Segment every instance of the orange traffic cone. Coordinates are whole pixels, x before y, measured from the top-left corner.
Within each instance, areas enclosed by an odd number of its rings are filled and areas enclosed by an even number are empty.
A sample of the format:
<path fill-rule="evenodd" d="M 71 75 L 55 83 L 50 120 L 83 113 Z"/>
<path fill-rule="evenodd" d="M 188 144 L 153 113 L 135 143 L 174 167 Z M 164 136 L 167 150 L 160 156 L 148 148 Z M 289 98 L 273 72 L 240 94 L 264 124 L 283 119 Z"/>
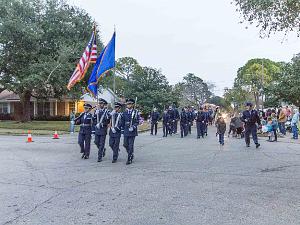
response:
<path fill-rule="evenodd" d="M 28 132 L 27 143 L 33 142 L 31 132 L 29 129 Z"/>
<path fill-rule="evenodd" d="M 53 139 L 59 139 L 59 136 L 56 130 L 53 136 Z"/>

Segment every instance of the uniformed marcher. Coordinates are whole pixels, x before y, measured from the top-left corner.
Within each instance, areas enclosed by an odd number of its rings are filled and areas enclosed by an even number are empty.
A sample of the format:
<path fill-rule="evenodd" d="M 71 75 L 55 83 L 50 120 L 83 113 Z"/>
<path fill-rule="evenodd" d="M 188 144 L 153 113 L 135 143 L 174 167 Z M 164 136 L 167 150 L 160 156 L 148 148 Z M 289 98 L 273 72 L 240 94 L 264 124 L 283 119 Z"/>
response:
<path fill-rule="evenodd" d="M 197 138 L 199 139 L 200 137 L 204 138 L 205 130 L 205 124 L 207 123 L 206 118 L 206 116 L 204 112 L 202 107 L 200 107 L 198 112 L 197 115 L 196 119 L 197 131 Z"/>
<path fill-rule="evenodd" d="M 105 156 L 105 142 L 107 134 L 108 125 L 110 122 L 110 114 L 109 110 L 105 107 L 107 105 L 107 101 L 103 99 L 99 99 L 99 102 L 98 107 L 93 116 L 93 119 L 95 127 L 95 141 L 94 141 L 98 149 L 98 162 L 101 162 L 103 157 Z"/>
<path fill-rule="evenodd" d="M 256 146 L 257 149 L 260 145 L 258 142 L 257 133 L 257 123 L 260 127 L 261 123 L 260 118 L 257 111 L 252 108 L 252 103 L 248 102 L 247 104 L 246 102 L 246 110 L 244 111 L 243 112 L 241 119 L 244 122 L 245 126 L 245 138 L 246 146 L 249 147 L 250 147 L 250 134 L 252 134 L 252 137 L 254 142 Z"/>
<path fill-rule="evenodd" d="M 185 107 L 182 111 L 180 117 L 180 122 L 181 134 L 181 138 L 185 137 L 186 135 L 187 137 L 188 131 L 188 109 Z"/>
<path fill-rule="evenodd" d="M 122 104 L 116 101 L 114 110 L 111 113 L 111 125 L 109 133 L 109 145 L 111 148 L 113 152 L 113 158 L 112 163 L 116 163 L 118 158 L 119 152 L 119 147 L 121 135 L 122 125 L 122 114 L 121 112 Z"/>
<path fill-rule="evenodd" d="M 176 130 L 176 113 L 174 109 L 173 110 L 172 106 L 169 106 L 168 113 L 170 117 L 170 127 L 169 134 L 171 135 L 175 133 L 176 132 L 175 128 Z"/>
<path fill-rule="evenodd" d="M 170 129 L 170 124 L 171 120 L 170 115 L 169 115 L 167 110 L 165 110 L 162 117 L 163 129 L 163 137 L 167 137 Z"/>
<path fill-rule="evenodd" d="M 151 127 L 151 133 L 149 134 L 153 135 L 153 134 L 157 135 L 157 132 L 158 122 L 160 119 L 160 114 L 157 110 L 157 108 L 154 108 L 150 115 Z"/>
<path fill-rule="evenodd" d="M 127 165 L 131 164 L 133 162 L 134 154 L 134 147 L 135 137 L 138 136 L 139 115 L 138 111 L 134 109 L 135 100 L 133 99 L 127 99 L 126 102 L 126 106 L 127 108 L 123 114 L 122 122 L 122 126 L 124 130 L 124 141 L 123 145 L 125 148 L 128 154 L 128 158 L 126 164 Z"/>
<path fill-rule="evenodd" d="M 188 109 L 188 133 L 191 134 L 191 130 L 193 129 L 191 129 L 193 125 L 193 122 L 195 119 L 194 113 L 191 106 L 189 106 Z"/>
<path fill-rule="evenodd" d="M 92 105 L 87 103 L 85 104 L 84 105 L 84 112 L 80 114 L 81 115 L 74 119 L 75 124 L 80 125 L 80 129 L 78 137 L 78 143 L 80 146 L 80 153 L 82 153 L 82 158 L 87 159 L 89 158 L 90 152 L 90 146 L 92 130 L 93 117 L 91 113 Z"/>
<path fill-rule="evenodd" d="M 177 108 L 176 107 L 176 102 L 173 102 L 173 107 L 172 105 L 174 113 L 175 121 L 173 124 L 173 133 L 176 134 L 177 134 L 178 128 L 178 122 L 180 119 L 180 114 Z"/>

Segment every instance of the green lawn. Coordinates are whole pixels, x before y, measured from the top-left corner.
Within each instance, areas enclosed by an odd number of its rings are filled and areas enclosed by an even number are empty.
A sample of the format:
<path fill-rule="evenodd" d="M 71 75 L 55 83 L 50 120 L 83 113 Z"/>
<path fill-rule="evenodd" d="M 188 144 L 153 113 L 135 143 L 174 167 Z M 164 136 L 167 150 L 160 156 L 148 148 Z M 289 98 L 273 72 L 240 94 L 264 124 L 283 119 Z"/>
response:
<path fill-rule="evenodd" d="M 30 130 L 32 134 L 42 135 L 49 134 L 53 134 L 55 130 L 56 132 L 57 130 L 59 134 L 69 133 L 69 129 L 70 123 L 69 121 L 35 121 L 24 123 L 13 121 L 0 121 L 0 134 L 13 134 L 18 135 L 27 134 L 28 130 Z M 149 125 L 146 121 L 143 125 L 139 126 L 139 131 L 144 132 L 142 131 L 146 131 L 149 129 Z M 75 126 L 75 131 L 79 131 L 79 126 Z"/>
<path fill-rule="evenodd" d="M 51 130 L 56 131 L 54 130 L 61 131 L 68 131 L 69 129 L 69 124 L 71 124 L 67 121 L 34 121 L 25 123 L 13 121 L 0 121 L 0 128 L 10 129 L 14 129 L 33 130 Z"/>

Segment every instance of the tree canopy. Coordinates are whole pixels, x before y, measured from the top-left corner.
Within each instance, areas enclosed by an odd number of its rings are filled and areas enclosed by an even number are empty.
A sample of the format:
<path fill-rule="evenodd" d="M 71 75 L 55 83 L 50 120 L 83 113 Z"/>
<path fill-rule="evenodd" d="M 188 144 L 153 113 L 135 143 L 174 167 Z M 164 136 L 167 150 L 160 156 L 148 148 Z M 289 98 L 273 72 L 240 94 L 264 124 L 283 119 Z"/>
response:
<path fill-rule="evenodd" d="M 247 22 L 251 24 L 256 24 L 256 26 L 261 28 L 261 36 L 265 36 L 269 37 L 271 33 L 279 32 L 283 32 L 287 33 L 291 31 L 296 32 L 299 37 L 300 33 L 300 4 L 299 0 L 233 0 L 234 4 L 237 6 L 237 10 L 241 13 L 244 22 Z"/>
<path fill-rule="evenodd" d="M 272 61 L 268 59 L 251 59 L 242 67 L 238 71 L 235 80 L 233 89 L 236 89 L 232 92 L 236 94 L 240 93 L 243 94 L 245 93 L 240 91 L 243 90 L 249 93 L 248 99 L 254 100 L 257 108 L 259 107 L 260 96 L 262 98 L 265 94 L 265 90 L 271 85 L 274 78 L 280 71 L 280 64 Z"/>
<path fill-rule="evenodd" d="M 83 10 L 69 5 L 65 2 L 60 0 L 0 0 L 0 85 L 4 88 L 18 94 L 20 97 L 23 107 L 23 120 L 26 121 L 30 119 L 30 97 L 33 96 L 40 98 L 55 97 L 60 97 L 67 93 L 66 85 L 84 48 L 88 41 L 92 32 L 93 22 L 90 16 Z M 73 90 L 72 94 L 81 93 L 79 84 Z M 98 41 L 98 45 L 101 47 L 102 43 Z"/>
<path fill-rule="evenodd" d="M 291 62 L 287 63 L 282 63 L 282 69 L 280 73 L 279 73 L 274 81 L 267 91 L 268 95 L 268 98 L 266 98 L 268 104 L 271 105 L 271 104 L 275 105 L 275 106 L 282 101 L 288 102 L 286 103 L 291 103 L 299 107 L 300 105 L 300 97 L 299 99 L 300 93 L 300 54 L 299 54 L 292 58 Z"/>

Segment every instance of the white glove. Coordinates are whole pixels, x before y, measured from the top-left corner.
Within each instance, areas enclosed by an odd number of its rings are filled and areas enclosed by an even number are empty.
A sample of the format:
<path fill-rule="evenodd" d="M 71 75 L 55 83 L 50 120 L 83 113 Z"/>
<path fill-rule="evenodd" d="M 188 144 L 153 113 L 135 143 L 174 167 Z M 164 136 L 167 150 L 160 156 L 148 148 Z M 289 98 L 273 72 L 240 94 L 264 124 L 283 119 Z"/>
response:
<path fill-rule="evenodd" d="M 114 133 L 115 135 L 116 131 L 115 128 L 111 128 L 112 133 Z"/>
<path fill-rule="evenodd" d="M 96 126 L 97 129 L 100 129 L 100 124 L 99 122 Z"/>
<path fill-rule="evenodd" d="M 75 121 L 71 121 L 71 124 L 74 125 L 75 123 Z"/>
<path fill-rule="evenodd" d="M 133 127 L 129 127 L 129 131 L 131 132 L 135 129 Z"/>

